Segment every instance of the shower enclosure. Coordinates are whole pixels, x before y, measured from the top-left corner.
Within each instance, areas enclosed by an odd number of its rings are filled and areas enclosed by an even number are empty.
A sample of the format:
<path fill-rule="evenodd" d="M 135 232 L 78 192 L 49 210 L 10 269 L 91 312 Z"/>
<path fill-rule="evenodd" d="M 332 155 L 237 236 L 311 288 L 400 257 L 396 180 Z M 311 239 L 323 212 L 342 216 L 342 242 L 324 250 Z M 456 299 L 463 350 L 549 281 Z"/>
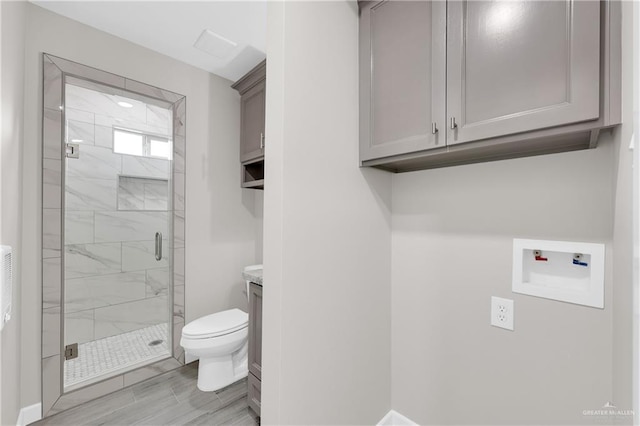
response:
<path fill-rule="evenodd" d="M 107 374 L 168 356 L 170 310 L 167 297 L 170 284 L 171 254 L 165 250 L 172 229 L 168 212 L 172 210 L 169 194 L 171 162 L 172 126 L 171 109 L 120 95 L 111 95 L 109 88 L 85 88 L 74 78 L 68 78 L 65 87 L 65 141 L 66 145 L 64 205 L 64 342 L 68 352 L 65 364 L 64 386 L 66 390 L 99 378 Z"/>
<path fill-rule="evenodd" d="M 185 97 L 177 94 L 49 55 L 43 54 L 43 61 L 43 317 L 43 417 L 183 364 L 184 355 L 179 345 L 179 336 L 184 320 L 184 171 L 185 125 Z"/>

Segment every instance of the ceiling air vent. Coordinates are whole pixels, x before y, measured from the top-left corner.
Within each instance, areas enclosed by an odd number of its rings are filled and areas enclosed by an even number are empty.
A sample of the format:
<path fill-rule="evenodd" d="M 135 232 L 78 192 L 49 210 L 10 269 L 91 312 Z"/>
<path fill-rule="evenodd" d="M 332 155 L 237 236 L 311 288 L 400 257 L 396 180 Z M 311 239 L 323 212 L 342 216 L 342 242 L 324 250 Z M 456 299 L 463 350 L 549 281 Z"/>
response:
<path fill-rule="evenodd" d="M 201 34 L 193 46 L 202 51 L 220 59 L 224 59 L 226 57 L 237 47 L 237 43 L 227 39 L 217 34 L 210 30 L 205 29 Z"/>

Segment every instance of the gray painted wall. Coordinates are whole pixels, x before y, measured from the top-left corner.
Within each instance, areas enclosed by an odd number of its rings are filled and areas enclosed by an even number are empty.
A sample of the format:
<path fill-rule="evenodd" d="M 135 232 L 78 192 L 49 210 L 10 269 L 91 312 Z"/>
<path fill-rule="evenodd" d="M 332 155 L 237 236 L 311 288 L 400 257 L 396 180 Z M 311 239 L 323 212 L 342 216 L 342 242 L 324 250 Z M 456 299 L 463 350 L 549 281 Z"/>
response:
<path fill-rule="evenodd" d="M 391 175 L 385 172 L 358 168 L 358 14 L 356 2 L 268 2 L 268 8 L 266 186 L 264 197 L 264 322 L 263 326 L 262 415 L 264 424 L 376 424 L 390 408 L 390 304 L 390 205 Z"/>
<path fill-rule="evenodd" d="M 0 5 L 1 33 L 1 58 L 2 68 L 0 88 L 1 100 L 1 137 L 0 156 L 1 160 L 0 225 L 0 244 L 12 246 L 15 261 L 13 267 L 13 306 L 12 319 L 5 327 L 0 335 L 0 425 L 15 425 L 21 407 L 20 402 L 21 377 L 20 373 L 21 353 L 20 337 L 21 329 L 21 293 L 22 279 L 20 260 L 22 209 L 22 159 L 24 104 L 23 88 L 24 84 L 24 42 L 26 1 L 11 2 L 1 1 Z"/>
<path fill-rule="evenodd" d="M 256 237 L 255 251 L 256 255 L 255 256 L 257 263 L 263 263 L 263 241 L 264 229 L 263 231 L 264 223 L 263 219 L 264 213 L 264 190 L 254 190 L 255 210 L 256 223 L 255 230 L 255 239 Z"/>
<path fill-rule="evenodd" d="M 588 424 L 591 420 L 582 416 L 583 410 L 596 409 L 612 399 L 612 299 L 614 284 L 612 280 L 613 168 L 615 142 L 606 137 L 599 149 L 393 175 L 392 292 L 392 407 L 420 424 Z M 604 310 L 511 293 L 512 241 L 513 237 L 606 243 L 607 264 Z M 506 297 L 515 301 L 515 332 L 490 327 L 490 296 Z"/>
<path fill-rule="evenodd" d="M 231 82 L 149 50 L 29 4 L 27 17 L 25 139 L 24 152 L 24 248 L 23 331 L 22 406 L 40 401 L 40 291 L 39 286 L 40 218 L 39 162 L 40 96 L 40 52 L 46 52 L 186 95 L 187 99 L 186 250 L 186 320 L 190 321 L 200 316 L 233 307 L 248 309 L 241 273 L 242 266 L 255 263 L 255 203 L 252 191 L 240 189 L 239 140 L 239 95 L 230 86 Z"/>

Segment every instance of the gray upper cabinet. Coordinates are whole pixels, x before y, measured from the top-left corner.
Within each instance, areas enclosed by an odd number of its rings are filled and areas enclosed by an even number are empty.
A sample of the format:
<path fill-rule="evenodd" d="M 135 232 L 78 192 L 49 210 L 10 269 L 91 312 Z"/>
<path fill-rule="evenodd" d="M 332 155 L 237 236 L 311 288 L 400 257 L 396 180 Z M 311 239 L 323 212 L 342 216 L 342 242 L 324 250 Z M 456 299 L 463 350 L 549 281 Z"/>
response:
<path fill-rule="evenodd" d="M 595 119 L 599 117 L 600 22 L 599 18 L 600 4 L 594 1 L 557 1 L 453 1 L 448 3 L 447 82 L 447 111 L 450 122 L 447 143 L 455 144 Z"/>
<path fill-rule="evenodd" d="M 241 144 L 240 161 L 244 162 L 264 156 L 264 147 L 265 109 L 265 80 L 262 80 L 241 95 Z"/>
<path fill-rule="evenodd" d="M 442 2 L 424 2 L 418 1 L 404 2 L 387 1 L 369 3 L 361 9 L 361 19 L 360 34 L 362 47 L 360 52 L 362 63 L 369 63 L 370 67 L 362 67 L 360 76 L 361 92 L 361 134 L 367 142 L 361 145 L 361 159 L 368 159 L 425 149 L 444 145 L 445 109 L 445 48 L 446 4 Z"/>
<path fill-rule="evenodd" d="M 399 172 L 596 147 L 600 130 L 619 124 L 621 120 L 620 65 L 620 4 L 616 1 L 559 0 L 555 1 L 460 1 L 414 1 L 360 1 L 360 164 Z"/>
<path fill-rule="evenodd" d="M 243 188 L 264 189 L 264 158 L 266 138 L 265 133 L 266 70 L 266 59 L 231 86 L 240 93 L 241 98 L 240 158 L 242 170 L 241 183 Z"/>

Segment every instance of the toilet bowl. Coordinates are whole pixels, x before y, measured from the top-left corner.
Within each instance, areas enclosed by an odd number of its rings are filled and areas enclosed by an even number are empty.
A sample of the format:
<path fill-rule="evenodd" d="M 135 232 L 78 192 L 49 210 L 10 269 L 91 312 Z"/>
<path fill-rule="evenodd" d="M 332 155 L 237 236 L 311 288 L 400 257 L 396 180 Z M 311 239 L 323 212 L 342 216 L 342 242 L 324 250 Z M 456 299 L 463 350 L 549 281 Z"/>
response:
<path fill-rule="evenodd" d="M 199 318 L 184 326 L 180 343 L 186 353 L 199 357 L 197 388 L 203 391 L 215 391 L 231 384 L 247 376 L 248 372 L 247 359 L 248 335 L 248 314 L 239 309 L 231 309 Z"/>

